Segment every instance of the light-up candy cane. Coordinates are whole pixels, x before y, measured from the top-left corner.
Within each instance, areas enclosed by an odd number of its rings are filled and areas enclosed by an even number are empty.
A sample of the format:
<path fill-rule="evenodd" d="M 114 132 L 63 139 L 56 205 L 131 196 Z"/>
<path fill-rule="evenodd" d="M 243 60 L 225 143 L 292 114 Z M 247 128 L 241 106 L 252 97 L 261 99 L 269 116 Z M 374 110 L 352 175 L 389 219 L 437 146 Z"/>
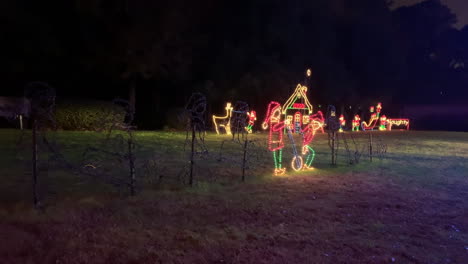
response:
<path fill-rule="evenodd" d="M 387 120 L 386 116 L 384 115 L 383 114 L 380 118 L 380 123 L 379 130 L 386 130 Z"/>
<path fill-rule="evenodd" d="M 274 175 L 281 175 L 285 173 L 286 169 L 282 167 L 282 150 L 284 147 L 283 134 L 283 130 L 285 126 L 284 121 L 281 121 L 281 105 L 277 102 L 272 101 L 268 106 L 266 117 L 262 124 L 262 128 L 266 130 L 269 128 L 269 132 L 268 145 L 269 150 L 273 152 L 273 158 L 275 165 Z"/>
<path fill-rule="evenodd" d="M 340 128 L 339 127 L 339 132 L 343 132 L 343 128 L 344 128 L 346 124 L 346 119 L 345 121 L 344 117 L 342 113 L 339 118 Z"/>
<path fill-rule="evenodd" d="M 247 112 L 248 120 L 249 118 L 248 124 L 245 128 L 246 130 L 249 134 L 252 133 L 252 128 L 256 120 L 257 120 L 256 115 L 256 111 L 252 110 L 253 111 Z"/>
<path fill-rule="evenodd" d="M 352 131 L 359 131 L 360 123 L 360 117 L 359 115 L 355 115 L 354 119 L 352 121 Z"/>

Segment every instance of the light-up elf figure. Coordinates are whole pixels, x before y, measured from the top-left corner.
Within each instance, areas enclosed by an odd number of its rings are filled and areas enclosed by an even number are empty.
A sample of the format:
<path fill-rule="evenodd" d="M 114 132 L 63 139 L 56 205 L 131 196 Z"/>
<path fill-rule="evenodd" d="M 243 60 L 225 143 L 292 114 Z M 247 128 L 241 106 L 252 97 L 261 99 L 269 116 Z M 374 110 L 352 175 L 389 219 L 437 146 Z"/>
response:
<path fill-rule="evenodd" d="M 352 121 L 352 131 L 359 131 L 360 123 L 360 116 L 356 114 L 353 120 Z"/>
<path fill-rule="evenodd" d="M 306 155 L 303 170 L 311 170 L 315 169 L 311 165 L 315 157 L 315 152 L 311 146 L 310 145 L 312 142 L 315 136 L 317 130 L 323 129 L 323 126 L 319 124 L 321 123 L 315 122 L 311 122 L 308 124 L 301 130 L 303 142 L 302 140 L 302 155 Z M 319 112 L 310 116 L 310 120 L 324 119 L 323 118 L 323 114 L 319 110 Z"/>
<path fill-rule="evenodd" d="M 384 115 L 383 114 L 380 118 L 380 123 L 379 130 L 386 130 L 387 120 L 386 116 Z"/>
<path fill-rule="evenodd" d="M 282 150 L 284 147 L 283 135 L 283 131 L 285 127 L 285 122 L 281 120 L 281 105 L 277 102 L 272 101 L 268 106 L 266 117 L 262 124 L 262 128 L 266 130 L 269 128 L 269 132 L 268 145 L 269 150 L 273 152 L 273 158 L 275 165 L 274 175 L 281 175 L 285 173 L 286 169 L 282 167 Z"/>
<path fill-rule="evenodd" d="M 257 120 L 256 115 L 256 111 L 252 110 L 253 111 L 247 112 L 247 116 L 249 120 L 248 119 L 248 124 L 245 128 L 246 130 L 249 134 L 252 133 L 252 127 L 253 127 L 256 120 Z"/>
<path fill-rule="evenodd" d="M 342 113 L 339 118 L 339 122 L 340 126 L 339 128 L 339 132 L 343 132 L 343 128 L 344 128 L 346 124 L 346 119 L 345 121 L 344 117 Z"/>

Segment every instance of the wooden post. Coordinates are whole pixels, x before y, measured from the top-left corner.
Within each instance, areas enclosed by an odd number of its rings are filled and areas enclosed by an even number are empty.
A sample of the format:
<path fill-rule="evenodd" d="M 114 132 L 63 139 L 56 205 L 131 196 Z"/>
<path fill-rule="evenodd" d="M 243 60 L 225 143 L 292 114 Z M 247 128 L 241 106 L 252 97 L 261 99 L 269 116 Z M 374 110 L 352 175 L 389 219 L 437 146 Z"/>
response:
<path fill-rule="evenodd" d="M 336 165 L 336 133 L 334 130 L 332 133 L 332 140 L 331 144 L 332 150 L 332 165 Z"/>
<path fill-rule="evenodd" d="M 38 173 L 37 164 L 38 160 L 37 135 L 37 121 L 34 117 L 33 121 L 32 134 L 32 171 L 33 181 L 32 185 L 33 189 L 33 200 L 35 208 L 37 209 L 39 204 L 38 194 L 37 187 L 38 177 Z"/>
<path fill-rule="evenodd" d="M 194 157 L 194 153 L 195 135 L 195 128 L 193 125 L 192 130 L 192 136 L 191 149 L 190 166 L 190 175 L 189 182 L 190 186 L 193 186 L 193 175 Z"/>
<path fill-rule="evenodd" d="M 372 138 L 372 134 L 370 131 L 369 136 L 369 154 L 370 160 L 372 163 L 373 156 L 372 158 L 373 154 L 373 148 L 372 144 L 373 146 Z"/>
<path fill-rule="evenodd" d="M 245 173 L 246 161 L 246 157 L 248 141 L 246 138 L 244 145 L 243 153 L 242 170 L 242 182 L 245 182 Z"/>
<path fill-rule="evenodd" d="M 135 172 L 134 157 L 132 149 L 133 149 L 133 144 L 131 136 L 128 140 L 128 156 L 129 160 L 130 176 L 130 188 L 131 196 L 134 196 L 135 194 Z"/>
<path fill-rule="evenodd" d="M 20 129 L 23 130 L 23 118 L 22 114 L 19 115 L 20 125 Z"/>

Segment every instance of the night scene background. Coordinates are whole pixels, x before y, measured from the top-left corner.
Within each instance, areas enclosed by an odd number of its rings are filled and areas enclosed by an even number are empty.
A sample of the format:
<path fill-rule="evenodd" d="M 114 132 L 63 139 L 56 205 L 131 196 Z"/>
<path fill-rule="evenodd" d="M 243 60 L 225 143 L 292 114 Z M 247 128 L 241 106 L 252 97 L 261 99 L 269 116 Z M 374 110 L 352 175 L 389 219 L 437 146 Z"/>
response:
<path fill-rule="evenodd" d="M 468 32 L 467 19 L 468 7 L 466 1 L 396 1 L 374 0 L 347 1 L 341 0 L 291 1 L 184 1 L 116 0 L 36 1 L 21 0 L 3 2 L 0 10 L 2 47 L 2 96 L 22 96 L 25 83 L 32 81 L 45 81 L 56 89 L 58 103 L 73 99 L 92 99 L 135 98 L 136 122 L 139 129 L 157 129 L 178 127 L 172 120 L 194 90 L 208 95 L 209 106 L 208 114 L 221 112 L 226 101 L 242 100 L 247 102 L 263 116 L 267 103 L 271 100 L 282 101 L 290 95 L 297 83 L 303 82 L 305 69 L 312 69 L 309 96 L 314 106 L 333 104 L 350 120 L 355 113 L 364 114 L 369 105 L 382 101 L 388 116 L 413 118 L 414 129 L 467 130 L 468 66 Z"/>
<path fill-rule="evenodd" d="M 0 263 L 123 263 L 295 264 L 300 263 L 412 263 L 467 264 L 468 256 L 468 0 L 117 0 L 0 0 Z"/>

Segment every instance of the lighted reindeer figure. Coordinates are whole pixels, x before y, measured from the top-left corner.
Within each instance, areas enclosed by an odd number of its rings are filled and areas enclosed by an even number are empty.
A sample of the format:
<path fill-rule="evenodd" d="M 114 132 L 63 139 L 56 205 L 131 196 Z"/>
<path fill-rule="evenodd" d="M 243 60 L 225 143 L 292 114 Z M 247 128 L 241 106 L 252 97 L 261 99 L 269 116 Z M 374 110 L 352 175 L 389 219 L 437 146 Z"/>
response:
<path fill-rule="evenodd" d="M 225 130 L 226 134 L 231 135 L 231 120 L 233 108 L 230 102 L 228 102 L 225 109 L 226 111 L 226 115 L 224 116 L 219 116 L 213 115 L 213 122 L 215 126 L 216 133 L 219 135 L 220 134 L 219 129 L 221 127 L 223 127 Z"/>
<path fill-rule="evenodd" d="M 281 120 L 281 105 L 277 102 L 270 102 L 267 110 L 266 117 L 262 124 L 262 128 L 266 130 L 269 128 L 268 148 L 273 154 L 273 158 L 275 166 L 274 175 L 281 175 L 286 172 L 286 168 L 282 168 L 282 149 L 284 148 L 283 133 L 285 126 L 285 122 Z"/>

